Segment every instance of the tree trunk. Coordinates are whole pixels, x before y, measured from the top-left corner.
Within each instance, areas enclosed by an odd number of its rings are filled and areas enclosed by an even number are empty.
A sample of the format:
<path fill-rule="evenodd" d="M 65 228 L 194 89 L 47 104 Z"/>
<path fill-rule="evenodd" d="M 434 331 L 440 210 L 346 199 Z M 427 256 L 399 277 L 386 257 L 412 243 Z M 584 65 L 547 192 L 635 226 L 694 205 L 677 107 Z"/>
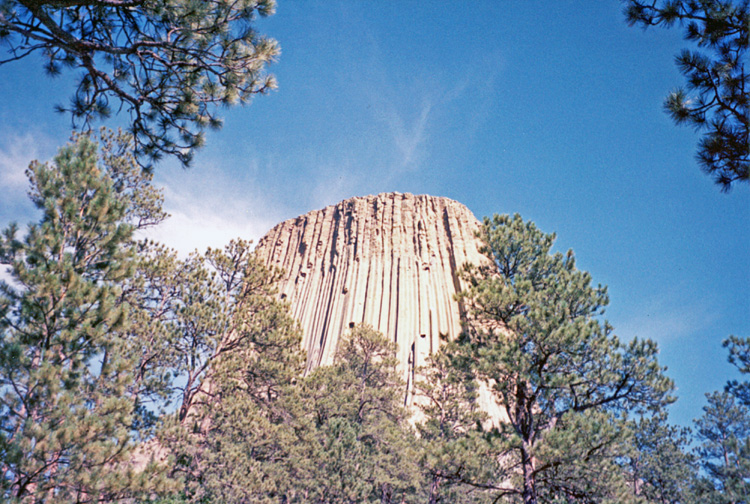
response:
<path fill-rule="evenodd" d="M 536 490 L 533 458 L 529 452 L 525 440 L 521 448 L 523 479 L 523 500 L 524 504 L 537 504 L 537 494 Z"/>
<path fill-rule="evenodd" d="M 381 504 L 391 504 L 392 500 L 392 490 L 389 484 L 382 484 L 381 489 Z"/>
<path fill-rule="evenodd" d="M 428 504 L 437 504 L 439 501 L 439 496 L 440 478 L 437 476 L 433 476 L 432 483 L 431 481 L 430 488 L 429 499 Z"/>

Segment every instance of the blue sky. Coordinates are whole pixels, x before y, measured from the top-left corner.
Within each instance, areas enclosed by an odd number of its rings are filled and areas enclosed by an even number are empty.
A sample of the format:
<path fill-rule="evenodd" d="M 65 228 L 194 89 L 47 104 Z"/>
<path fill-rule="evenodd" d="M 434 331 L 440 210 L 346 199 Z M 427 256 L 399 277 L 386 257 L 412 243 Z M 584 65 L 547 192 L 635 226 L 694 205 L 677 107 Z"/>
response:
<path fill-rule="evenodd" d="M 259 31 L 279 40 L 283 55 L 270 69 L 279 78 L 279 90 L 244 107 L 225 111 L 225 128 L 208 134 L 208 143 L 189 172 L 168 161 L 157 167 L 157 181 L 164 189 L 171 220 L 153 234 L 182 251 L 221 245 L 236 235 L 257 240 L 275 223 L 352 196 L 391 191 L 447 196 L 465 204 L 478 216 L 518 212 L 545 231 L 558 233 L 557 250 L 575 250 L 579 266 L 609 288 L 611 303 L 606 315 L 622 338 L 649 337 L 660 343 L 662 361 L 677 384 L 679 400 L 671 409 L 672 419 L 685 424 L 701 414 L 705 393 L 719 388 L 733 375 L 720 342 L 730 334 L 750 337 L 750 189 L 746 184 L 725 195 L 697 167 L 693 157 L 699 134 L 673 125 L 660 106 L 667 93 L 683 81 L 672 60 L 685 44 L 678 30 L 627 28 L 617 0 L 578 2 L 371 2 L 365 1 L 281 2 L 276 15 L 257 24 Z M 72 92 L 70 78 L 46 79 L 38 60 L 29 59 L 0 67 L 0 225 L 33 219 L 22 170 L 32 158 L 49 159 L 70 134 L 70 119 L 53 113 L 53 104 L 67 101 Z"/>

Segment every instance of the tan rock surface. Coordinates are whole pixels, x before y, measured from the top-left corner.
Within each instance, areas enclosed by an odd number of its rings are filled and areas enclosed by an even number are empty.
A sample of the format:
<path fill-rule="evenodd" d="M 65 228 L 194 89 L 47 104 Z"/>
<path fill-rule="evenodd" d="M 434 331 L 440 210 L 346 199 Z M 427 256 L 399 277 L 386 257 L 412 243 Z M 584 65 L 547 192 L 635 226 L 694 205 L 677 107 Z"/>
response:
<path fill-rule="evenodd" d="M 455 338 L 461 330 L 461 307 L 453 295 L 462 288 L 459 271 L 463 264 L 487 261 L 479 251 L 482 242 L 475 235 L 480 223 L 465 206 L 448 198 L 394 193 L 356 197 L 284 222 L 271 229 L 258 244 L 255 252 L 268 265 L 282 268 L 287 272 L 279 286 L 281 297 L 290 303 L 293 316 L 300 321 L 303 329 L 303 346 L 308 356 L 308 370 L 331 363 L 339 339 L 353 324 L 368 323 L 398 344 L 399 361 L 408 389 L 412 388 L 416 368 L 424 364 L 427 356 L 438 348 L 442 338 Z M 411 402 L 411 394 L 406 393 L 407 403 Z"/>

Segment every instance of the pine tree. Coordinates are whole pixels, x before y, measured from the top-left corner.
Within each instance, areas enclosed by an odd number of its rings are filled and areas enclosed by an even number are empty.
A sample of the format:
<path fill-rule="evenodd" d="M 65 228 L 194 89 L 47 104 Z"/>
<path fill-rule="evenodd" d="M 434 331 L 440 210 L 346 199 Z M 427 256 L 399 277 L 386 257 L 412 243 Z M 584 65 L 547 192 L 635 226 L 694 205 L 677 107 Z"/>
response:
<path fill-rule="evenodd" d="M 419 467 L 417 441 L 407 422 L 408 415 L 403 406 L 403 384 L 396 374 L 396 346 L 368 326 L 356 326 L 339 344 L 333 365 L 315 369 L 304 381 L 300 389 L 296 430 L 299 440 L 289 461 L 290 487 L 285 497 L 287 502 L 331 504 L 338 503 L 405 503 L 418 502 Z"/>
<path fill-rule="evenodd" d="M 728 191 L 734 183 L 750 183 L 750 121 L 748 113 L 748 75 L 745 70 L 748 47 L 748 31 L 750 27 L 750 8 L 747 0 L 675 0 L 655 1 L 625 0 L 625 14 L 629 25 L 672 27 L 675 23 L 685 28 L 685 38 L 697 44 L 698 48 L 707 52 L 685 49 L 676 58 L 676 64 L 687 79 L 686 89 L 679 88 L 668 95 L 663 107 L 677 124 L 685 124 L 706 132 L 699 143 L 696 157 L 701 168 L 713 177 L 724 191 Z"/>
<path fill-rule="evenodd" d="M 125 109 L 129 114 L 129 127 L 134 139 L 134 152 L 144 167 L 166 155 L 174 155 L 185 165 L 189 164 L 196 149 L 202 145 L 204 128 L 218 128 L 222 123 L 216 112 L 217 106 L 248 102 L 253 95 L 275 88 L 275 80 L 264 73 L 265 67 L 279 55 L 276 41 L 258 35 L 252 28 L 256 16 L 269 16 L 275 11 L 275 0 L 182 0 L 160 1 L 125 0 L 0 0 L 0 45 L 6 45 L 11 57 L 0 61 L 1 65 L 40 51 L 48 74 L 54 76 L 67 69 L 80 70 L 77 86 L 69 107 L 58 106 L 59 111 L 71 114 L 75 124 L 87 130 L 93 120 L 106 118 L 116 111 Z"/>
<path fill-rule="evenodd" d="M 736 336 L 730 336 L 723 344 L 724 347 L 729 349 L 729 362 L 736 367 L 741 374 L 750 374 L 750 338 L 740 338 Z M 746 381 L 731 380 L 726 387 L 727 391 L 733 395 L 744 405 L 750 407 L 750 382 Z"/>
<path fill-rule="evenodd" d="M 161 246 L 147 245 L 141 252 L 142 261 L 131 290 L 130 297 L 145 324 L 138 324 L 130 340 L 140 342 L 142 359 L 135 368 L 139 383 L 148 384 L 151 391 L 149 409 L 165 412 L 157 424 L 157 442 L 148 446 L 152 453 L 166 453 L 172 457 L 171 475 L 181 489 L 177 495 L 192 501 L 253 502 L 273 502 L 280 480 L 279 459 L 285 451 L 285 416 L 278 404 L 303 370 L 298 324 L 287 314 L 287 307 L 274 299 L 274 285 L 279 273 L 265 267 L 251 255 L 249 241 L 235 240 L 222 250 L 209 249 L 205 254 L 194 254 L 182 261 Z M 170 403 L 176 411 L 169 415 Z"/>
<path fill-rule="evenodd" d="M 493 485 L 512 502 L 624 502 L 629 498 L 624 478 L 616 463 L 626 450 L 627 432 L 622 419 L 630 412 L 642 412 L 660 407 L 670 401 L 671 382 L 656 361 L 657 347 L 652 341 L 636 339 L 628 343 L 620 342 L 608 324 L 598 320 L 608 301 L 605 287 L 591 287 L 590 274 L 576 270 L 573 252 L 549 254 L 555 235 L 546 235 L 516 214 L 485 219 L 481 234 L 486 243 L 486 253 L 492 259 L 493 267 L 469 268 L 466 273 L 470 286 L 461 296 L 469 308 L 466 330 L 459 340 L 459 348 L 466 362 L 473 362 L 472 371 L 476 379 L 488 384 L 497 403 L 508 418 L 499 428 L 500 449 L 496 455 L 502 466 L 495 476 Z"/>
<path fill-rule="evenodd" d="M 666 413 L 659 413 L 652 416 L 640 418 L 632 424 L 634 454 L 629 456 L 626 467 L 634 494 L 641 497 L 648 503 L 671 504 L 679 504 L 693 502 L 695 486 L 698 478 L 696 459 L 688 450 L 692 439 L 690 429 L 668 424 Z"/>
<path fill-rule="evenodd" d="M 479 385 L 471 376 L 470 364 L 457 362 L 455 358 L 459 353 L 454 342 L 447 342 L 440 352 L 430 356 L 426 365 L 420 371 L 421 379 L 416 382 L 416 402 L 423 416 L 423 420 L 416 425 L 422 445 L 422 469 L 426 477 L 427 504 L 475 502 L 491 502 L 496 498 L 492 489 L 476 483 L 491 481 L 496 468 L 492 431 L 483 427 L 491 425 L 488 414 L 480 409 L 477 402 Z"/>
<path fill-rule="evenodd" d="M 750 500 L 750 402 L 748 398 L 749 385 L 747 381 L 731 380 L 726 387 L 726 391 L 707 394 L 708 404 L 703 409 L 704 415 L 695 421 L 697 440 L 701 443 L 695 451 L 704 475 L 698 487 L 698 501 L 719 504 L 747 504 Z M 729 362 L 736 366 L 742 374 L 750 373 L 750 339 L 731 336 L 723 343 L 729 350 Z"/>
<path fill-rule="evenodd" d="M 128 153 L 132 145 L 127 137 L 104 133 L 101 152 L 92 138 L 78 135 L 71 144 L 61 149 L 51 164 L 32 163 L 27 171 L 31 184 L 30 198 L 43 215 L 38 224 L 32 224 L 21 238 L 14 224 L 0 238 L 0 263 L 9 267 L 11 282 L 0 282 L 0 494 L 5 501 L 36 502 L 83 502 L 118 498 L 161 485 L 161 480 L 146 471 L 134 472 L 127 463 L 133 447 L 135 400 L 126 393 L 132 382 L 131 367 L 135 358 L 120 335 L 129 327 L 129 306 L 122 301 L 120 284 L 134 273 L 134 230 L 161 221 L 160 195 L 148 185 L 150 181 Z"/>
<path fill-rule="evenodd" d="M 747 504 L 750 500 L 750 409 L 735 402 L 734 396 L 725 392 L 707 393 L 708 405 L 703 408 L 704 415 L 696 421 L 696 437 L 701 443 L 696 451 L 705 474 L 698 491 L 699 501 L 714 504 Z"/>

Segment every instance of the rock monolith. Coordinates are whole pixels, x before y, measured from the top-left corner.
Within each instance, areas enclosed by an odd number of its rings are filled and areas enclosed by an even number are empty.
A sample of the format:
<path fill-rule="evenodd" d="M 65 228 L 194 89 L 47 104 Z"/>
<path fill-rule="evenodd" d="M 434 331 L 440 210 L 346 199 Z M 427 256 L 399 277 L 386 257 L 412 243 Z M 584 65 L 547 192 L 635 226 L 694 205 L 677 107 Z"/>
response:
<path fill-rule="evenodd" d="M 462 305 L 453 297 L 463 287 L 459 271 L 465 263 L 478 264 L 487 260 L 479 251 L 482 244 L 477 235 L 479 221 L 464 205 L 443 197 L 393 193 L 349 199 L 278 224 L 261 239 L 256 248 L 257 256 L 268 265 L 283 268 L 286 274 L 279 285 L 279 296 L 289 302 L 292 315 L 302 324 L 303 336 L 302 344 L 307 353 L 307 370 L 331 363 L 340 337 L 351 327 L 360 323 L 369 324 L 398 344 L 399 362 L 408 391 L 412 388 L 416 370 L 444 340 L 457 337 L 461 329 Z"/>

